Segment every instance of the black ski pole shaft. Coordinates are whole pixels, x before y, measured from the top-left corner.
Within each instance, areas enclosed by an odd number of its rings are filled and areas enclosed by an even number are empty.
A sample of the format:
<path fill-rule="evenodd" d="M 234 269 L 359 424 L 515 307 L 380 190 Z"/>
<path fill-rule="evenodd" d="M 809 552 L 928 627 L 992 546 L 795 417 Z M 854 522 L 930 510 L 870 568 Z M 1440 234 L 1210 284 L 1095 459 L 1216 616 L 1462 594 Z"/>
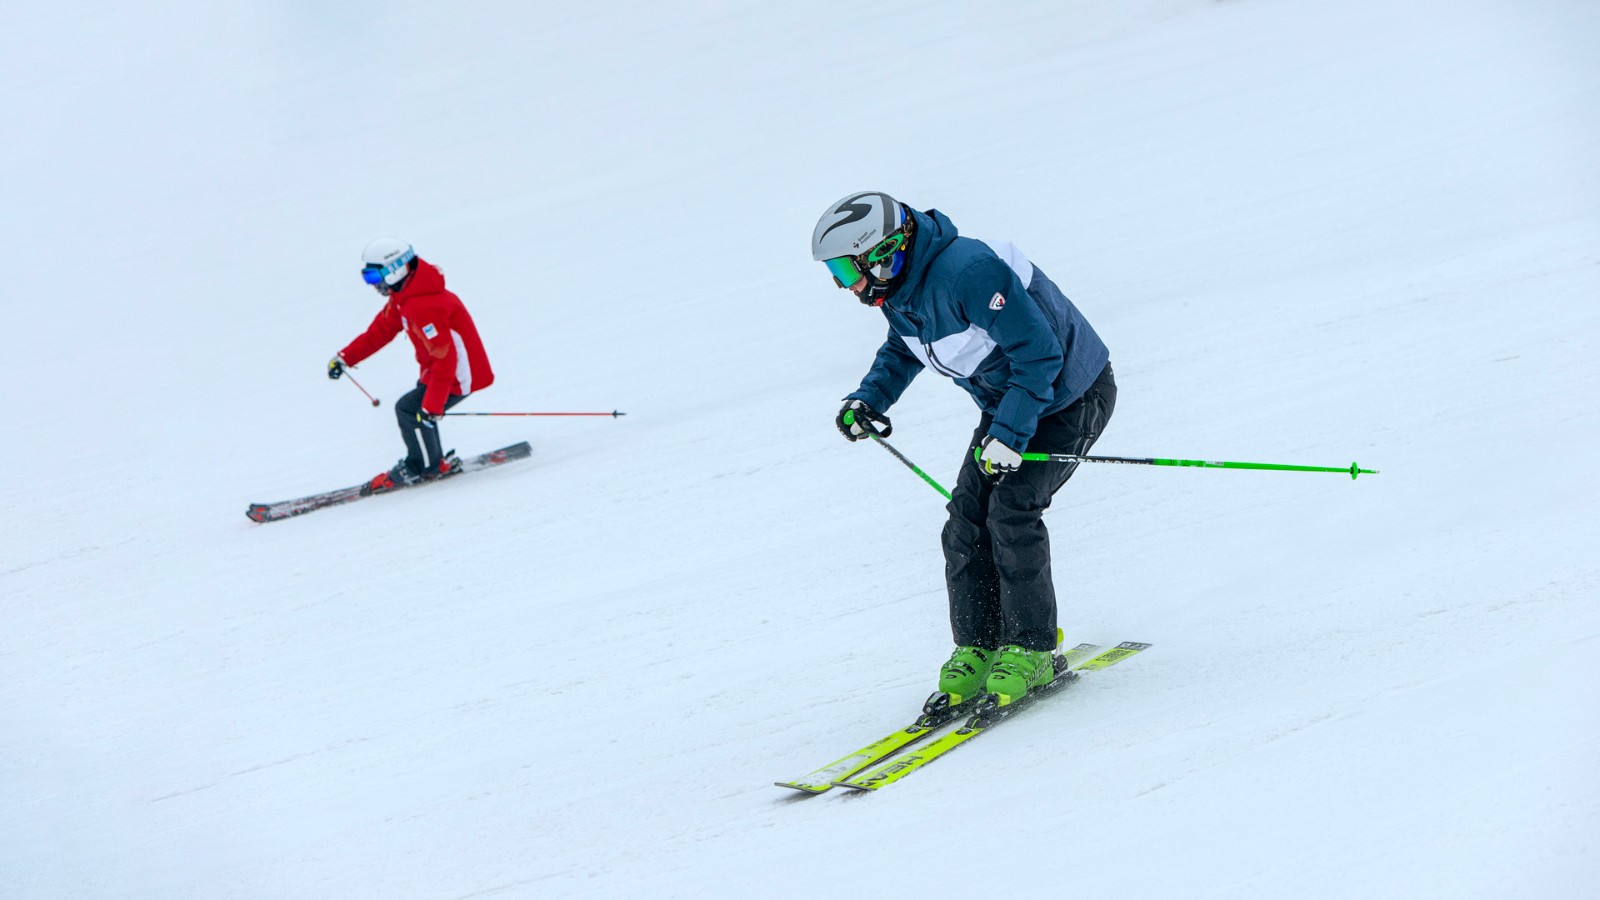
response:
<path fill-rule="evenodd" d="M 948 500 L 951 500 L 951 493 L 915 464 L 886 441 L 869 422 L 863 420 L 858 422 L 867 435 L 936 490 Z M 845 412 L 844 421 L 847 426 L 857 423 L 853 410 Z"/>
<path fill-rule="evenodd" d="M 1332 467 L 1246 462 L 1212 461 L 1193 459 L 1151 458 L 1137 458 L 1044 453 L 1022 453 L 1023 461 L 1080 462 L 1167 466 L 1309 472 L 1347 473 L 1354 479 L 1360 474 L 1378 474 L 1377 470 L 1361 469 L 1354 461 L 1349 467 Z"/>

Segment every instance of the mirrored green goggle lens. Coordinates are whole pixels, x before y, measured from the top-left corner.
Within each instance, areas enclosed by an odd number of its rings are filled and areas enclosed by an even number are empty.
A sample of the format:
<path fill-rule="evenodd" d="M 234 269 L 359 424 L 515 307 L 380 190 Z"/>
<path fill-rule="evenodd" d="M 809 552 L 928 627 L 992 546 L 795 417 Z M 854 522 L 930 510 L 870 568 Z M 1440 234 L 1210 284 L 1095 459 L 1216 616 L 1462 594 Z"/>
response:
<path fill-rule="evenodd" d="M 854 257 L 843 256 L 825 260 L 825 264 L 839 286 L 849 288 L 862 278 L 863 274 L 857 266 Z"/>

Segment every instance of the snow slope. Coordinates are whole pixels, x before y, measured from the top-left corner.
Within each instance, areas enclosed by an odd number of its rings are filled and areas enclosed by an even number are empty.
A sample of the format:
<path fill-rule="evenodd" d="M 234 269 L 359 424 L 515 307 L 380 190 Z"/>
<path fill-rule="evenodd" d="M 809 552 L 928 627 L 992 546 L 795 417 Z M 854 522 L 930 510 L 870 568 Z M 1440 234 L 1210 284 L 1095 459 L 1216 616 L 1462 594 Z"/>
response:
<path fill-rule="evenodd" d="M 0 186 L 13 418 L 0 511 L 0 896 L 22 898 L 858 897 L 947 882 L 952 889 L 1168 897 L 1585 897 L 1600 883 L 1600 523 L 1594 454 L 1600 381 L 1600 8 L 1579 0 L 1100 0 L 1074 3 L 482 4 L 443 13 L 430 4 L 207 4 L 184 0 L 148 10 L 107 3 L 7 8 L 0 31 Z M 1122 394 L 1099 453 L 1376 467 L 1373 478 L 1102 466 L 1081 469 L 1050 513 L 1067 639 L 1156 645 L 878 796 L 794 798 L 774 786 L 908 720 L 948 650 L 935 494 L 877 448 L 839 441 L 830 420 L 883 337 L 882 320 L 834 289 L 805 246 L 824 203 L 867 187 L 947 212 L 967 234 L 1014 240 L 1072 296 L 1111 346 Z M 500 379 L 463 409 L 624 409 L 623 420 L 455 419 L 446 442 L 469 452 L 530 438 L 532 462 L 270 526 L 248 524 L 244 505 L 352 483 L 393 463 L 393 417 L 321 373 L 378 306 L 354 272 L 365 240 L 389 232 L 411 239 L 474 310 Z M 949 483 L 976 415 L 963 393 L 926 375 L 894 410 L 898 448 Z M 408 347 L 390 347 L 357 373 L 387 404 L 415 377 Z"/>

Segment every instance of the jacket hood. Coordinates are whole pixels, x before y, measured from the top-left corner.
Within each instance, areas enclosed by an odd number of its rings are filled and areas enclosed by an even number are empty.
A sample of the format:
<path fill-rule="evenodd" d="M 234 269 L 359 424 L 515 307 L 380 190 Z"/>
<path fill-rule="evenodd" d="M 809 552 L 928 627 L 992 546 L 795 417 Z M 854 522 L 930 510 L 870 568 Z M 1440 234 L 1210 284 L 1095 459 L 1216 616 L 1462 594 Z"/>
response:
<path fill-rule="evenodd" d="M 900 306 L 898 302 L 916 296 L 934 259 L 954 242 L 958 235 L 957 228 L 950 219 L 936 209 L 921 212 L 913 209 L 911 214 L 915 224 L 915 231 L 905 273 L 900 284 L 892 288 L 886 302 L 892 306 Z"/>
<path fill-rule="evenodd" d="M 445 280 L 442 272 L 434 265 L 418 257 L 416 261 L 416 268 L 411 277 L 402 290 L 396 293 L 397 298 L 403 300 L 416 296 L 442 292 L 445 288 Z"/>

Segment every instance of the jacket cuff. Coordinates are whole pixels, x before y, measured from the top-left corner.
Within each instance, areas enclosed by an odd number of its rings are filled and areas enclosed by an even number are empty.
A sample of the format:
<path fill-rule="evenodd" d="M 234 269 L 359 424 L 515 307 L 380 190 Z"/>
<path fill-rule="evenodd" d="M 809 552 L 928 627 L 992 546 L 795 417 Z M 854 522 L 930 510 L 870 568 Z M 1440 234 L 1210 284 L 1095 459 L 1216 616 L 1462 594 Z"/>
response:
<path fill-rule="evenodd" d="M 998 422 L 993 422 L 988 430 L 988 434 L 1018 453 L 1025 452 L 1028 444 L 1029 438 L 1022 435 Z"/>
<path fill-rule="evenodd" d="M 877 412 L 884 413 L 891 404 L 887 400 L 879 391 L 864 387 L 842 398 L 846 400 L 860 400 Z"/>

